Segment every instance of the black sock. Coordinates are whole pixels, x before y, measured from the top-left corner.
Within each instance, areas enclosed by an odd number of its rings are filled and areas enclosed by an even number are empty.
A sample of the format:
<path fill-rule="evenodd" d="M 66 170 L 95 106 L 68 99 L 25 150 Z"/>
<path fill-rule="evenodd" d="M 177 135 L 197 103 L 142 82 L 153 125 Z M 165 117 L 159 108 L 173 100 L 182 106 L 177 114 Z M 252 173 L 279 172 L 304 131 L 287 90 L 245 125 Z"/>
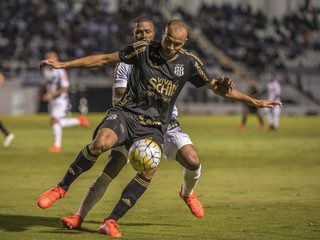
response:
<path fill-rule="evenodd" d="M 63 179 L 58 185 L 64 189 L 65 191 L 69 191 L 68 190 L 73 181 L 79 177 L 82 173 L 88 170 L 93 166 L 96 161 L 98 157 L 93 155 L 89 152 L 89 149 L 87 145 L 78 155 L 74 161 L 70 166 Z"/>
<path fill-rule="evenodd" d="M 9 133 L 5 127 L 3 125 L 1 121 L 0 123 L 0 129 L 4 134 L 6 136 L 10 135 L 9 134 Z"/>
<path fill-rule="evenodd" d="M 123 216 L 134 206 L 136 202 L 142 195 L 146 190 L 151 180 L 145 179 L 142 175 L 138 174 L 130 181 L 130 182 L 123 191 L 120 199 L 110 215 L 105 219 L 113 219 L 117 221 L 119 219 Z"/>

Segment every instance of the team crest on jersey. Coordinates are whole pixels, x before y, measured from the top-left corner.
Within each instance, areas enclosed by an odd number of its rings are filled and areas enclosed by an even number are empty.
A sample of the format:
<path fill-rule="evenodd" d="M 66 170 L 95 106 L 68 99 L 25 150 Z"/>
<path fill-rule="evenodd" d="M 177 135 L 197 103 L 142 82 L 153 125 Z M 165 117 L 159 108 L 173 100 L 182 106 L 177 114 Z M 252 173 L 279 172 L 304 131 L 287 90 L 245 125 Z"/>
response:
<path fill-rule="evenodd" d="M 180 77 L 184 75 L 184 69 L 183 65 L 176 65 L 174 69 L 174 73 L 178 76 Z"/>

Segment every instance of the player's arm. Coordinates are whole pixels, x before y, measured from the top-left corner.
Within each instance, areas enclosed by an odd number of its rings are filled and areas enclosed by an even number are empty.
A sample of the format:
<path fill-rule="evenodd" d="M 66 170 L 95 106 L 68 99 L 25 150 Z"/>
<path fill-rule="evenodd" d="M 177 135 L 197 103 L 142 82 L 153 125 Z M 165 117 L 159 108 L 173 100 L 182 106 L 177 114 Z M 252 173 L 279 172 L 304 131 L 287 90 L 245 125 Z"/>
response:
<path fill-rule="evenodd" d="M 61 87 L 63 88 L 59 88 L 58 90 L 51 92 L 47 92 L 43 95 L 42 95 L 41 99 L 44 101 L 50 101 L 50 100 L 55 98 L 62 94 L 63 93 L 68 92 L 69 90 L 69 88 L 67 87 Z"/>
<path fill-rule="evenodd" d="M 245 94 L 238 90 L 233 88 L 231 90 L 228 86 L 224 80 L 223 82 L 216 80 L 212 80 L 210 84 L 210 87 L 212 91 L 218 95 L 219 95 L 228 99 L 239 101 L 251 105 L 261 108 L 271 108 L 278 105 L 282 107 L 282 103 L 277 101 L 269 100 L 261 100 L 253 98 Z"/>
<path fill-rule="evenodd" d="M 62 68 L 88 68 L 101 67 L 108 64 L 109 63 L 118 62 L 120 61 L 118 52 L 113 52 L 115 53 L 105 54 L 93 55 L 69 61 L 63 62 L 58 61 L 53 59 L 48 59 L 41 61 L 39 68 L 43 68 L 45 66 L 50 66 L 57 69 Z"/>
<path fill-rule="evenodd" d="M 113 89 L 113 94 L 112 101 L 113 105 L 117 104 L 122 98 L 126 90 L 126 88 L 122 87 L 118 87 Z"/>

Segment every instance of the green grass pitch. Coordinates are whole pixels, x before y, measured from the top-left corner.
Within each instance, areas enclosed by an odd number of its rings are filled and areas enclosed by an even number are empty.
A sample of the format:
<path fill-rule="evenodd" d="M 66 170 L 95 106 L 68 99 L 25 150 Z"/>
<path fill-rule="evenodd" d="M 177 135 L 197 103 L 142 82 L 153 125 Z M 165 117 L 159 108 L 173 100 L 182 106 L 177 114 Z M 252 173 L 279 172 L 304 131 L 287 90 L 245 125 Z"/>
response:
<path fill-rule="evenodd" d="M 202 219 L 194 218 L 177 194 L 182 182 L 182 169 L 178 163 L 163 160 L 148 190 L 132 210 L 118 222 L 124 239 L 162 239 L 189 239 L 246 240 L 251 239 L 272 240 L 285 239 L 289 240 L 320 239 L 320 117 L 298 117 L 282 116 L 280 130 L 276 132 L 259 132 L 256 116 L 249 116 L 247 130 L 239 132 L 235 126 L 240 122 L 240 116 L 180 116 L 181 125 L 190 136 L 197 148 L 202 162 L 202 175 L 195 192 L 204 205 L 205 215 Z M 59 182 L 71 162 L 78 153 L 91 139 L 92 132 L 103 116 L 102 114 L 89 114 L 88 117 L 93 126 L 89 130 L 78 127 L 63 129 L 63 153 L 49 153 L 48 150 L 52 143 L 52 135 L 47 114 L 32 116 L 0 116 L 6 126 L 15 133 L 16 137 L 9 148 L 0 147 L 0 240 L 25 239 L 60 239 L 106 239 L 96 231 L 104 217 L 108 216 L 118 200 L 122 190 L 136 173 L 129 164 L 110 186 L 107 193 L 85 220 L 82 231 L 70 231 L 62 229 L 60 225 L 60 218 L 76 211 L 87 188 L 106 163 L 107 154 L 103 154 L 92 169 L 84 174 L 72 185 L 66 198 L 59 200 L 50 209 L 41 209 L 36 205 L 39 195 Z M 0 135 L 0 143 L 5 139 Z"/>

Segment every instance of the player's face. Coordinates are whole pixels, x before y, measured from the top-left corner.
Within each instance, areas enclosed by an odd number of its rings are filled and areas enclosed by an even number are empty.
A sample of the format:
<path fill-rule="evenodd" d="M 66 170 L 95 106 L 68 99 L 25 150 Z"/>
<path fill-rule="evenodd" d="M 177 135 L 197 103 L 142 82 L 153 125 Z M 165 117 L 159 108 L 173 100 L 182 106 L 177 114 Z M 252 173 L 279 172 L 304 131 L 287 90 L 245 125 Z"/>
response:
<path fill-rule="evenodd" d="M 187 39 L 187 32 L 185 31 L 169 31 L 167 28 L 166 30 L 163 34 L 161 44 L 162 50 L 161 48 L 161 53 L 166 59 L 170 59 L 174 57 L 177 52 L 183 47 Z"/>
<path fill-rule="evenodd" d="M 133 35 L 134 41 L 140 41 L 142 40 L 150 42 L 153 41 L 153 40 L 155 36 L 154 26 L 152 22 L 141 22 L 134 24 Z"/>

